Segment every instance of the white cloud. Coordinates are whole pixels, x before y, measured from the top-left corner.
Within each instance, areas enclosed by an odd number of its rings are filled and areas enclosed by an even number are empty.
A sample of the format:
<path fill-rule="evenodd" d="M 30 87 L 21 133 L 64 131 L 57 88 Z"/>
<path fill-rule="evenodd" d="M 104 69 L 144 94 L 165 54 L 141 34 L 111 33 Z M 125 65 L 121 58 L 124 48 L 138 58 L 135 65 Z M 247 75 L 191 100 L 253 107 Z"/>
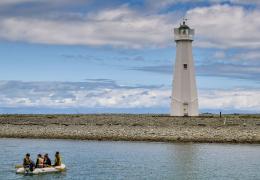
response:
<path fill-rule="evenodd" d="M 191 0 L 159 0 L 161 1 L 155 0 L 146 0 L 146 3 L 150 6 L 156 8 L 166 8 L 173 5 L 180 3 L 202 3 L 204 2 L 214 4 L 223 3 L 240 4 L 256 4 L 260 4 L 260 1 L 258 0 L 195 0 L 197 1 Z"/>
<path fill-rule="evenodd" d="M 97 46 L 108 45 L 120 47 L 140 48 L 145 47 L 162 47 L 174 44 L 172 31 L 173 27 L 177 27 L 181 19 L 182 15 L 175 12 L 169 13 L 159 13 L 154 11 L 146 13 L 136 10 L 127 5 L 123 5 L 113 9 L 103 9 L 95 12 L 91 11 L 84 14 L 80 12 L 80 18 L 71 20 L 64 20 L 67 18 L 52 18 L 51 14 L 48 18 L 42 18 L 39 16 L 32 17 L 24 16 L 17 17 L 6 16 L 0 19 L 0 38 L 15 41 L 22 41 L 34 43 L 55 44 L 78 45 L 88 45 Z M 260 48 L 260 38 L 259 34 L 260 26 L 260 12 L 258 8 L 252 9 L 247 9 L 242 6 L 233 6 L 225 4 L 226 5 L 213 5 L 205 7 L 199 7 L 188 10 L 186 14 L 189 20 L 188 22 L 195 31 L 195 45 L 199 47 L 233 48 L 235 47 L 250 48 Z M 159 3 L 159 6 L 165 6 L 176 2 L 169 0 Z M 60 0 L 48 2 L 50 4 L 60 4 Z M 19 0 L 12 0 L 13 4 Z M 24 0 L 20 2 L 30 1 L 34 0 Z M 67 15 L 63 11 L 62 15 Z"/>
<path fill-rule="evenodd" d="M 35 3 L 35 0 L 1 0 L 0 2 L 0 6 L 12 5 L 17 4 L 29 2 L 33 2 L 34 1 Z"/>
<path fill-rule="evenodd" d="M 125 87 L 116 85 L 113 81 L 101 80 L 102 81 L 76 82 L 72 83 L 68 82 L 31 82 L 9 81 L 0 81 L 0 87 L 1 91 L 0 98 L 0 106 L 3 107 L 20 107 L 18 106 L 51 107 L 55 108 L 64 107 L 86 107 L 91 108 L 96 107 L 119 108 L 130 108 L 153 107 L 165 107 L 169 102 L 169 96 L 170 92 L 169 89 L 165 88 L 135 87 Z"/>
<path fill-rule="evenodd" d="M 209 7 L 200 7 L 192 9 L 187 12 L 187 15 L 190 19 L 190 24 L 195 27 L 198 41 L 195 41 L 199 47 L 204 47 L 229 48 L 235 47 L 252 48 L 260 48 L 260 38 L 259 34 L 260 26 L 260 19 L 256 17 L 260 17 L 260 12 L 258 9 L 250 10 L 244 8 L 240 6 L 220 5 L 214 5 Z"/>
<path fill-rule="evenodd" d="M 213 56 L 213 57 L 218 59 L 222 59 L 226 57 L 226 55 L 224 51 L 216 51 Z"/>
<path fill-rule="evenodd" d="M 204 90 L 200 91 L 200 99 L 199 97 L 200 108 L 209 109 L 223 109 L 221 110 L 229 109 L 242 110 L 259 112 L 260 110 L 260 90 L 258 89 L 254 90 L 246 89 L 233 89 L 231 90 Z"/>
<path fill-rule="evenodd" d="M 60 108 L 142 108 L 169 108 L 170 104 L 170 99 L 171 89 L 168 87 L 126 87 L 117 85 L 112 81 L 104 81 L 77 82 L 69 83 L 71 82 L 31 82 L 9 81 L 0 81 L 0 87 L 1 91 L 0 98 L 0 107 L 37 107 Z M 200 109 L 210 109 L 214 110 L 223 109 L 221 110 L 245 111 L 260 112 L 260 89 L 207 89 L 209 90 L 203 89 L 199 91 L 199 103 Z"/>
<path fill-rule="evenodd" d="M 244 4 L 260 4 L 260 1 L 258 0 L 230 0 L 231 3 Z"/>
<path fill-rule="evenodd" d="M 1 0 L 0 2 L 0 6 L 8 6 L 21 4 L 26 3 L 39 3 L 37 4 L 42 3 L 52 5 L 59 5 L 64 6 L 62 5 L 67 4 L 71 3 L 69 4 L 75 3 L 82 2 L 84 1 L 85 3 L 91 0 L 73 0 L 73 2 L 70 0 Z"/>
<path fill-rule="evenodd" d="M 91 106 L 93 107 L 103 107 L 124 108 L 130 108 L 151 107 L 163 107 L 167 106 L 169 98 L 168 94 L 169 94 L 168 90 L 166 89 L 148 89 L 138 88 L 130 89 L 126 89 L 122 88 L 124 89 L 108 89 L 104 91 L 102 96 L 98 96 L 86 98 L 83 98 L 89 93 L 87 92 L 77 92 L 75 93 L 76 99 L 80 101 L 79 103 L 83 106 L 93 105 Z"/>
<path fill-rule="evenodd" d="M 20 18 L 14 17 L 0 20 L 0 37 L 6 39 L 14 41 L 25 41 L 35 43 L 58 44 L 79 45 L 92 45 L 96 46 L 101 45 L 110 45 L 115 46 L 137 48 L 145 46 L 164 46 L 171 41 L 171 24 L 166 22 L 168 21 L 165 15 L 153 15 L 141 16 L 136 12 L 131 10 L 124 5 L 120 8 L 111 10 L 106 10 L 95 13 L 90 13 L 85 16 L 85 20 L 69 21 L 42 19 L 30 18 L 26 17 Z"/>
<path fill-rule="evenodd" d="M 254 61 L 258 61 L 260 64 L 259 60 L 260 62 L 260 53 L 257 49 L 257 51 L 250 51 L 244 52 L 240 52 L 236 54 L 232 57 L 234 60 L 240 60 L 249 61 L 247 60 L 251 61 L 253 60 Z"/>

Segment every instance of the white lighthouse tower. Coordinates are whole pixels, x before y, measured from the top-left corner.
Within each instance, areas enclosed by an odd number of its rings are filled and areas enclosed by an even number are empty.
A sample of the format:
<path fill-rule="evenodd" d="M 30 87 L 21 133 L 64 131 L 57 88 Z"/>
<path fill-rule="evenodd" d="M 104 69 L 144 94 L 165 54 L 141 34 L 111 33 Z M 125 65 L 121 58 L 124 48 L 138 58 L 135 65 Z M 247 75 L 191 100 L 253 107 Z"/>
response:
<path fill-rule="evenodd" d="M 194 34 L 194 30 L 185 24 L 184 20 L 183 22 L 179 27 L 174 29 L 174 33 L 176 45 L 176 57 L 174 73 L 173 84 L 171 103 L 171 116 L 198 116 L 198 100 L 195 75 L 195 70 L 193 61 L 192 48 L 192 43 Z"/>

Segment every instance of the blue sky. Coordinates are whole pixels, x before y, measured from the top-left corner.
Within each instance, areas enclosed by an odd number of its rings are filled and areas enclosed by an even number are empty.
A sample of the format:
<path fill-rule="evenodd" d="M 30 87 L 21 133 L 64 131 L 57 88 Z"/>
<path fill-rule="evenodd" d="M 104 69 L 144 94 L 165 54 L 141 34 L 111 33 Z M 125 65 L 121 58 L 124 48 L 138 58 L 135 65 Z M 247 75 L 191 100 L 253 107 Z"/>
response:
<path fill-rule="evenodd" d="M 196 68 L 197 82 L 199 97 L 200 112 L 243 112 L 258 113 L 260 109 L 260 19 L 260 1 L 231 0 L 227 1 L 214 0 L 210 1 L 170 0 L 134 0 L 130 1 L 122 0 L 101 1 L 97 0 L 1 0 L 0 5 L 0 113 L 90 113 L 101 112 L 162 113 L 169 113 L 172 76 L 175 54 L 175 44 L 173 36 L 173 28 L 178 26 L 184 16 L 188 19 L 188 24 L 195 29 L 195 40 L 193 44 L 193 51 Z"/>

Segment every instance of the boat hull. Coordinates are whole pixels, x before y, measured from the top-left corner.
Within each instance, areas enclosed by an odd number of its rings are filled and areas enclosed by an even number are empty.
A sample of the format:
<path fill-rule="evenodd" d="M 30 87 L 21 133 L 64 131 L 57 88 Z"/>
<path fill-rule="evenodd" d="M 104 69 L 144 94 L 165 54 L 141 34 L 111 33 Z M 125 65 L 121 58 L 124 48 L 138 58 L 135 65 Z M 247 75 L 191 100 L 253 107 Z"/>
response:
<path fill-rule="evenodd" d="M 61 166 L 50 167 L 42 168 L 36 168 L 32 171 L 30 171 L 22 167 L 23 168 L 18 168 L 16 171 L 17 174 L 41 174 L 48 173 L 61 172 L 65 170 L 66 168 L 65 164 L 61 164 Z"/>

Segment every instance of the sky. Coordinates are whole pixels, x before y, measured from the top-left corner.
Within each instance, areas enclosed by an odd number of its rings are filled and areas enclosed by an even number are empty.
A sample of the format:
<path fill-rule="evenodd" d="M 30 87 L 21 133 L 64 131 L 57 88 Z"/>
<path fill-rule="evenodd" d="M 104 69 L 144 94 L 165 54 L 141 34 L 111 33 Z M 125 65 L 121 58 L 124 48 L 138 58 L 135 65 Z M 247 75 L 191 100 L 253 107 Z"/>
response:
<path fill-rule="evenodd" d="M 193 54 L 195 63 L 200 113 L 212 112 L 235 113 L 260 113 L 260 1 L 256 0 L 181 0 L 111 0 L 107 1 L 93 0 L 0 0 L 0 113 L 169 113 L 175 55 L 175 44 L 172 30 L 182 22 L 183 18 L 187 18 L 187 24 L 195 30 L 193 45 Z"/>

